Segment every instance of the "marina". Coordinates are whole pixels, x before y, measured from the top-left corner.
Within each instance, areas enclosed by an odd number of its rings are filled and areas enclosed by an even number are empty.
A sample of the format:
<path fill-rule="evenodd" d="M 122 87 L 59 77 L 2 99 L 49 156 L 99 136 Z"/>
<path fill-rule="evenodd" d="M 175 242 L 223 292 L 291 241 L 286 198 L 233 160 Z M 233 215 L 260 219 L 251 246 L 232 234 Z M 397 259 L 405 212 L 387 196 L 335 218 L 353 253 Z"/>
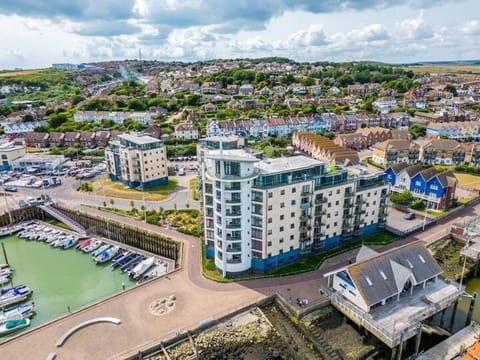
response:
<path fill-rule="evenodd" d="M 0 331 L 0 335 L 13 333 L 29 326 L 36 326 L 131 287 L 137 283 L 167 273 L 168 263 L 154 257 L 128 250 L 107 241 L 73 233 L 41 223 L 32 223 L 19 229 L 5 229 L 1 242 L 5 249 L 4 261 L 15 269 L 14 276 L 3 285 L 0 306 L 5 307 L 0 317 L 4 320 Z M 1 269 L 7 277 L 7 271 L 12 271 L 5 263 Z M 23 303 L 16 308 L 6 307 L 17 302 Z"/>

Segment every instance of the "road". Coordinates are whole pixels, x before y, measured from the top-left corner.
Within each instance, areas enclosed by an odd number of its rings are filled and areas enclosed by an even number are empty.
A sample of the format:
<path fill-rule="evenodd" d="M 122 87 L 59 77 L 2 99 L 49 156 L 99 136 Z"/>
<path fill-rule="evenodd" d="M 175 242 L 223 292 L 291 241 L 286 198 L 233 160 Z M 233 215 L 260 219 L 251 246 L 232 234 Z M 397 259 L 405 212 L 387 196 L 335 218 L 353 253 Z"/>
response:
<path fill-rule="evenodd" d="M 18 188 L 18 193 L 8 193 L 9 203 L 10 207 L 18 207 L 18 200 L 25 199 L 30 196 L 37 198 L 43 193 L 47 193 L 56 202 L 62 205 L 75 206 L 79 206 L 83 204 L 96 207 L 103 206 L 104 202 L 109 205 L 112 198 L 114 201 L 114 207 L 121 209 L 131 209 L 131 200 L 100 196 L 94 193 L 81 193 L 76 191 L 80 183 L 80 180 L 76 180 L 72 177 L 63 177 L 61 186 L 44 189 L 26 188 Z M 189 181 L 197 175 L 191 170 L 184 176 L 177 176 L 169 177 L 176 179 L 178 183 L 177 189 L 165 200 L 161 201 L 150 201 L 134 200 L 135 205 L 138 209 L 143 204 L 147 209 L 158 210 L 160 206 L 165 209 L 182 208 L 190 207 L 191 208 L 199 208 L 199 202 L 193 200 L 189 186 Z M 0 209 L 5 209 L 5 204 L 1 201 Z"/>

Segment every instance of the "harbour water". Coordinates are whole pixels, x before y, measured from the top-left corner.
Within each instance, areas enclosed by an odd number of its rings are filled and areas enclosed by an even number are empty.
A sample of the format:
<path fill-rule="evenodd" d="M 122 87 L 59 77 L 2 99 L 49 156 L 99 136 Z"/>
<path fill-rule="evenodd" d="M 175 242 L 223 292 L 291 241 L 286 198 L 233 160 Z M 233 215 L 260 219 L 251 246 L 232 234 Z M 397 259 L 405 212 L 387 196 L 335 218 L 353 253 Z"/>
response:
<path fill-rule="evenodd" d="M 66 250 L 54 248 L 43 242 L 25 240 L 13 236 L 0 240 L 5 246 L 9 263 L 16 271 L 13 277 L 13 285 L 26 284 L 33 290 L 33 295 L 29 301 L 34 301 L 36 314 L 29 329 L 72 311 L 121 291 L 124 283 L 126 288 L 133 286 L 135 283 L 125 274 L 118 269 L 114 270 L 107 264 L 95 265 L 90 255 L 71 248 Z M 0 263 L 6 262 L 0 251 Z M 3 286 L 10 286 L 8 283 Z"/>

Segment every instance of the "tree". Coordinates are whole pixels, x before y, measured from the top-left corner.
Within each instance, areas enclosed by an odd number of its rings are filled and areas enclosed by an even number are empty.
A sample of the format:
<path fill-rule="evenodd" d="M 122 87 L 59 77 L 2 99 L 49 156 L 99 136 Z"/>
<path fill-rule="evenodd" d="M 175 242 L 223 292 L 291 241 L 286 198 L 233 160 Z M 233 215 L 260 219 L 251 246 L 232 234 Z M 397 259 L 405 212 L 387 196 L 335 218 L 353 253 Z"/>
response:
<path fill-rule="evenodd" d="M 130 110 L 137 111 L 145 111 L 147 107 L 146 107 L 145 103 L 139 100 L 134 98 L 135 99 L 130 99 L 128 102 L 128 107 Z"/>
<path fill-rule="evenodd" d="M 31 122 L 35 121 L 35 120 L 32 114 L 26 114 L 22 116 L 22 122 Z"/>
<path fill-rule="evenodd" d="M 426 135 L 426 126 L 421 124 L 416 123 L 414 124 L 413 124 L 409 127 L 409 131 L 411 134 L 413 138 L 415 138 L 422 137 Z"/>
<path fill-rule="evenodd" d="M 449 92 L 454 96 L 457 96 L 457 91 L 456 87 L 452 84 L 447 84 L 444 89 L 444 91 Z"/>
<path fill-rule="evenodd" d="M 50 127 L 51 128 L 55 129 L 57 128 L 69 120 L 66 114 L 65 113 L 61 113 L 59 114 L 52 114 L 49 118 L 48 123 Z"/>
<path fill-rule="evenodd" d="M 409 205 L 414 199 L 414 198 L 412 194 L 409 190 L 405 190 L 401 193 L 393 193 L 390 197 L 390 199 L 393 203 L 403 205 Z"/>

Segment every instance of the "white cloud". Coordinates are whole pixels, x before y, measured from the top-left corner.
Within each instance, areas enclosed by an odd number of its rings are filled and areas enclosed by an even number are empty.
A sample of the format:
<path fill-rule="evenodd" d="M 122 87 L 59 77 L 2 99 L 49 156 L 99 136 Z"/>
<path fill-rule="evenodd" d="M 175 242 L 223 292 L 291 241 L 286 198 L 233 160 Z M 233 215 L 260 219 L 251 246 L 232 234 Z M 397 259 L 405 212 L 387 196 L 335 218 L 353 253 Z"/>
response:
<path fill-rule="evenodd" d="M 470 35 L 476 35 L 480 34 L 480 22 L 476 20 L 473 20 L 468 22 L 462 27 L 461 31 L 465 34 Z"/>
<path fill-rule="evenodd" d="M 417 18 L 411 19 L 407 19 L 402 21 L 398 24 L 398 28 L 400 32 L 401 36 L 409 40 L 420 40 L 432 38 L 434 35 L 432 28 L 423 21 L 423 12 Z"/>

